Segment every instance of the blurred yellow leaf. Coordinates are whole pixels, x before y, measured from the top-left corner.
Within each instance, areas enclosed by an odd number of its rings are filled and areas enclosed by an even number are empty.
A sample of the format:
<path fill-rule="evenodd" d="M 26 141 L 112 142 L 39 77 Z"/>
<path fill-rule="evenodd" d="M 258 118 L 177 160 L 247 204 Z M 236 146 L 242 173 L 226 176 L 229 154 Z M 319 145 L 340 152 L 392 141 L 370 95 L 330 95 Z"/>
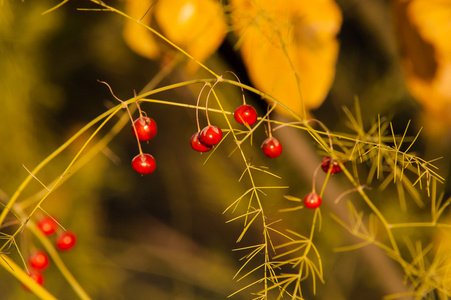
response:
<path fill-rule="evenodd" d="M 424 106 L 431 124 L 438 125 L 434 129 L 448 130 L 451 123 L 451 9 L 451 2 L 447 0 L 414 0 L 410 1 L 398 0 L 393 3 L 394 14 L 399 43 L 401 50 L 401 64 L 405 77 L 407 85 L 412 95 Z"/>
<path fill-rule="evenodd" d="M 211 55 L 220 45 L 225 37 L 227 27 L 223 10 L 220 2 L 213 0 L 160 0 L 155 7 L 155 17 L 159 25 L 167 37 L 176 44 L 184 49 L 199 61 L 203 61 Z M 193 71 L 196 67 L 195 62 L 191 61 L 188 66 L 188 71 Z"/>
<path fill-rule="evenodd" d="M 239 44 L 244 61 L 253 84 L 259 89 L 273 96 L 286 106 L 299 115 L 303 115 L 303 103 L 307 111 L 318 107 L 324 100 L 331 86 L 335 73 L 335 64 L 337 59 L 339 47 L 336 36 L 340 28 L 342 19 L 340 10 L 333 0 L 299 1 L 257 0 L 234 0 L 230 2 L 232 6 L 232 19 L 234 28 L 240 39 Z M 298 83 L 295 74 L 300 78 Z"/>
<path fill-rule="evenodd" d="M 123 33 L 124 39 L 128 46 L 135 52 L 140 55 L 154 60 L 160 56 L 160 52 L 158 44 L 155 37 L 152 32 L 151 32 L 141 25 L 128 19 L 125 24 Z M 152 17 L 151 13 L 146 13 L 151 6 L 154 0 L 126 0 L 126 12 L 132 18 L 140 20 L 143 24 L 150 25 Z"/>
<path fill-rule="evenodd" d="M 164 0 L 154 1 L 128 0 L 127 13 L 135 18 L 140 18 L 148 9 L 149 11 L 142 23 L 149 25 L 151 20 L 154 20 L 157 27 L 163 35 L 201 62 L 210 56 L 220 45 L 225 37 L 227 28 L 224 13 L 220 2 L 213 0 Z M 124 32 L 124 37 L 130 48 L 139 54 L 152 59 L 157 58 L 159 53 L 164 52 L 166 48 L 160 48 L 164 45 L 159 41 L 147 30 L 138 24 L 127 22 Z M 194 61 L 189 61 L 186 69 L 190 72 L 195 71 L 198 67 Z"/>

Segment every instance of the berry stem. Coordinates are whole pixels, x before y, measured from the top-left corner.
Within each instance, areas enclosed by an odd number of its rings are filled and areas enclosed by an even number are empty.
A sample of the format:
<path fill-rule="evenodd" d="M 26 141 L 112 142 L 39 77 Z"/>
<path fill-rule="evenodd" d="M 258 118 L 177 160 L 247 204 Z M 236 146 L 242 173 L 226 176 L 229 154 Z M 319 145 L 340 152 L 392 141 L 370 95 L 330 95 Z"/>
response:
<path fill-rule="evenodd" d="M 269 116 L 271 111 L 275 108 L 276 104 L 275 103 L 272 105 L 268 105 L 267 109 L 267 113 L 266 113 L 265 117 L 267 120 L 267 124 L 266 131 L 268 138 L 271 138 L 272 136 L 271 124 Z M 256 125 L 255 127 L 257 127 Z"/>
<path fill-rule="evenodd" d="M 208 105 L 209 97 L 211 93 L 211 92 L 216 84 L 218 83 L 216 81 L 211 87 L 207 95 L 206 102 L 205 101 L 205 106 L 206 118 L 208 126 L 211 126 L 210 119 L 209 121 L 208 109 Z"/>
<path fill-rule="evenodd" d="M 200 92 L 199 93 L 196 104 L 196 119 L 198 131 L 199 132 L 201 131 L 199 121 L 199 116 L 198 111 L 199 113 L 199 108 L 200 98 L 202 94 L 205 87 L 209 85 L 209 84 L 207 81 L 203 86 Z M 208 121 L 208 118 L 207 119 Z"/>
<path fill-rule="evenodd" d="M 312 192 L 315 193 L 316 193 L 316 179 L 318 172 L 321 167 L 321 165 L 318 165 L 315 169 L 313 174 L 312 181 Z M 320 197 L 322 197 L 322 193 L 324 189 L 323 188 L 320 194 Z"/>
<path fill-rule="evenodd" d="M 129 116 L 135 135 L 136 139 L 138 144 L 139 152 L 142 156 L 143 153 L 142 148 L 138 137 L 138 133 L 135 125 L 133 119 L 132 115 L 128 106 L 128 104 L 127 102 L 122 100 L 115 96 L 115 95 L 112 90 L 111 86 L 107 83 L 103 81 L 98 80 L 98 82 L 105 84 L 109 89 L 113 97 L 121 103 L 126 110 Z M 139 104 L 137 100 L 136 102 L 135 102 L 138 108 L 140 116 L 142 116 L 142 112 Z M 135 97 L 133 98 L 136 98 L 136 94 L 135 92 Z"/>
<path fill-rule="evenodd" d="M 233 74 L 239 83 L 241 84 L 241 82 L 239 78 L 234 72 L 230 71 L 227 71 L 223 73 L 220 77 L 219 79 L 218 77 L 218 81 L 221 81 L 224 75 L 224 74 L 229 73 Z M 245 95 L 244 94 L 244 90 L 242 85 L 240 85 L 241 90 L 242 94 L 243 101 L 243 105 L 246 105 Z"/>
<path fill-rule="evenodd" d="M 140 101 L 136 101 L 135 103 L 137 107 L 139 114 L 140 117 L 147 116 L 147 114 L 141 110 L 140 103 Z M 136 99 L 137 95 L 135 89 L 134 92 L 134 96 Z"/>
<path fill-rule="evenodd" d="M 22 163 L 23 169 L 24 167 L 26 171 L 38 182 L 48 191 L 49 191 L 49 188 L 40 180 L 23 164 Z"/>

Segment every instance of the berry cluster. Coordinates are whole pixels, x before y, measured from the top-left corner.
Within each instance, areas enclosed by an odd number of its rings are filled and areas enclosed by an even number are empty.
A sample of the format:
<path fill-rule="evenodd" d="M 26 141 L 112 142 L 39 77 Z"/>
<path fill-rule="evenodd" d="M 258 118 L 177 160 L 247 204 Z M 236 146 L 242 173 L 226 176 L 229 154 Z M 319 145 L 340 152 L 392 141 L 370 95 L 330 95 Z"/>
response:
<path fill-rule="evenodd" d="M 132 126 L 133 132 L 138 141 L 140 153 L 132 159 L 132 166 L 134 170 L 143 175 L 150 174 L 155 170 L 156 164 L 153 156 L 142 152 L 140 142 L 147 141 L 155 137 L 157 130 L 156 122 L 151 118 L 144 116 L 140 109 L 140 117 L 134 121 Z M 193 150 L 200 152 L 208 152 L 216 145 L 220 143 L 223 137 L 223 131 L 218 127 L 210 124 L 208 117 L 208 109 L 207 116 L 208 125 L 201 130 L 198 123 L 198 131 L 193 134 L 190 139 L 190 144 Z M 235 109 L 234 115 L 234 119 L 240 124 L 250 127 L 256 123 L 258 117 L 255 108 L 250 105 L 245 104 L 243 94 L 243 104 Z M 282 145 L 277 138 L 272 136 L 268 119 L 268 136 L 260 146 L 265 156 L 269 158 L 276 158 L 280 156 L 282 152 Z M 321 165 L 321 169 L 326 173 L 335 174 L 340 172 L 341 168 L 338 162 L 328 156 L 323 158 Z M 314 209 L 319 208 L 322 202 L 321 196 L 317 194 L 314 189 L 304 197 L 304 204 L 307 208 Z"/>
<path fill-rule="evenodd" d="M 156 123 L 153 119 L 146 116 L 141 116 L 133 122 L 132 130 L 139 143 L 141 142 L 148 141 L 155 137 L 157 131 L 157 127 Z M 142 152 L 140 147 L 140 153 L 132 159 L 132 166 L 135 171 L 143 175 L 151 174 L 156 169 L 156 163 L 154 158 L 151 154 L 143 153 Z"/>
<path fill-rule="evenodd" d="M 50 217 L 44 217 L 39 221 L 37 225 L 40 230 L 44 234 L 49 237 L 58 232 L 57 236 L 55 240 L 55 244 L 58 250 L 62 251 L 66 251 L 70 250 L 75 246 L 76 242 L 76 236 L 74 232 L 68 231 L 62 231 L 55 220 Z M 43 285 L 44 283 L 44 278 L 43 271 L 49 267 L 50 261 L 48 256 L 45 251 L 39 249 L 32 252 L 28 258 L 28 264 L 30 268 L 29 276 L 38 284 Z M 29 290 L 29 288 L 24 285 L 25 290 Z"/>
<path fill-rule="evenodd" d="M 195 151 L 202 152 L 208 152 L 217 144 L 221 141 L 223 134 L 220 128 L 209 124 L 200 131 L 193 134 L 190 139 L 190 145 Z M 245 104 L 243 104 L 237 108 L 234 113 L 234 118 L 238 123 L 247 126 L 253 126 L 257 120 L 257 112 L 253 106 Z M 279 141 L 270 135 L 261 145 L 262 150 L 265 155 L 270 158 L 275 158 L 281 155 L 282 150 L 282 146 Z"/>

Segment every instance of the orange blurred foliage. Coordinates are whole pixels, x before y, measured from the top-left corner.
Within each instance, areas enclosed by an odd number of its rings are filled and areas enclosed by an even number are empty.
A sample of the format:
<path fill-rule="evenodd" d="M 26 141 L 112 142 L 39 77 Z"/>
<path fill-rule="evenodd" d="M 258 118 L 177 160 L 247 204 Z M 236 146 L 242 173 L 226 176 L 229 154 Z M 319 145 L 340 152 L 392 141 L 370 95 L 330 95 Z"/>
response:
<path fill-rule="evenodd" d="M 259 89 L 271 95 L 294 112 L 300 115 L 321 105 L 331 87 L 335 74 L 335 68 L 339 47 L 336 36 L 341 26 L 342 16 L 338 6 L 333 0 L 300 1 L 254 0 L 231 0 L 233 27 L 239 37 L 238 44 L 241 48 L 242 56 L 253 84 Z"/>
<path fill-rule="evenodd" d="M 124 39 L 127 44 L 133 51 L 142 56 L 152 59 L 158 59 L 161 53 L 155 35 L 140 24 L 129 20 L 126 20 L 123 33 Z M 143 24 L 150 25 L 152 20 L 153 14 L 149 13 L 145 14 L 152 4 L 153 0 L 144 0 L 140 1 L 132 0 L 126 0 L 126 13 L 131 17 L 135 19 L 140 20 Z"/>
<path fill-rule="evenodd" d="M 439 135 L 449 130 L 451 123 L 451 8 L 451 2 L 447 0 L 395 0 L 393 4 L 394 17 L 401 53 L 401 65 L 408 88 L 413 96 L 422 104 L 426 111 L 426 121 L 432 128 L 429 132 Z"/>
<path fill-rule="evenodd" d="M 160 30 L 163 35 L 201 62 L 208 58 L 220 45 L 225 37 L 227 28 L 225 17 L 220 2 L 212 0 L 158 0 L 160 1 L 127 0 L 126 13 L 133 18 L 140 20 L 144 24 L 149 25 Z M 138 23 L 131 21 L 127 21 L 124 28 L 124 39 L 133 51 L 145 57 L 152 59 L 157 59 L 164 54 L 168 54 L 175 55 L 176 52 L 168 49 L 164 43 L 160 43 L 160 40 L 147 29 Z M 193 61 L 189 61 L 187 67 L 187 72 L 194 72 L 199 66 Z M 142 18 L 147 11 L 149 12 Z"/>

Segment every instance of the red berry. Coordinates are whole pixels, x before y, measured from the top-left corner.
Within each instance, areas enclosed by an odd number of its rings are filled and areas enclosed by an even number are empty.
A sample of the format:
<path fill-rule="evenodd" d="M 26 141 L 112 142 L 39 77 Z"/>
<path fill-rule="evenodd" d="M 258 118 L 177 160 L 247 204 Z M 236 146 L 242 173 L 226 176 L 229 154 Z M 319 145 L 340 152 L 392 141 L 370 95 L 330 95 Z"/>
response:
<path fill-rule="evenodd" d="M 157 131 L 157 127 L 156 123 L 152 118 L 146 117 L 140 117 L 134 121 L 134 126 L 136 129 L 136 134 L 135 131 L 132 126 L 133 133 L 136 135 L 137 132 L 138 139 L 141 141 L 147 141 L 151 139 L 156 135 Z"/>
<path fill-rule="evenodd" d="M 34 270 L 30 270 L 29 276 L 38 284 L 42 286 L 44 283 L 44 278 L 43 274 L 38 271 Z M 28 291 L 30 291 L 29 287 L 23 284 L 21 285 Z"/>
<path fill-rule="evenodd" d="M 322 201 L 322 200 L 319 195 L 313 192 L 311 192 L 307 194 L 304 199 L 304 203 L 307 208 L 313 209 L 317 208 L 321 205 Z"/>
<path fill-rule="evenodd" d="M 211 146 L 207 146 L 200 142 L 199 137 L 199 133 L 197 132 L 193 134 L 190 140 L 190 144 L 193 149 L 199 152 L 207 152 L 211 150 L 212 148 Z"/>
<path fill-rule="evenodd" d="M 65 233 L 64 231 L 61 235 L 60 234 L 56 240 L 56 245 L 60 251 L 61 250 L 64 251 L 69 250 L 74 247 L 74 246 L 76 243 L 76 236 L 73 232 L 67 231 Z"/>
<path fill-rule="evenodd" d="M 134 170 L 143 175 L 151 174 L 154 170 L 155 170 L 156 166 L 155 160 L 152 155 L 148 154 L 140 154 L 136 156 L 135 156 L 132 161 L 132 166 Z"/>
<path fill-rule="evenodd" d="M 39 221 L 37 225 L 42 232 L 46 235 L 49 236 L 55 233 L 55 231 L 58 226 L 54 219 L 53 219 L 50 217 L 45 217 Z"/>
<path fill-rule="evenodd" d="M 339 173 L 342 170 L 338 162 L 337 161 L 333 161 L 332 163 L 332 158 L 328 156 L 323 158 L 321 165 L 322 170 L 327 173 L 331 167 L 330 173 L 333 174 Z"/>
<path fill-rule="evenodd" d="M 247 124 L 250 126 L 254 124 L 256 122 L 257 118 L 257 113 L 255 109 L 252 106 L 248 105 L 241 105 L 235 110 L 234 115 L 235 120 L 239 123 L 245 125 L 243 124 Z"/>
<path fill-rule="evenodd" d="M 269 137 L 262 143 L 261 147 L 265 155 L 270 158 L 274 158 L 279 157 L 282 152 L 282 146 L 278 140 L 273 137 Z"/>
<path fill-rule="evenodd" d="M 207 146 L 213 146 L 217 144 L 221 141 L 222 137 L 222 132 L 220 128 L 219 127 L 210 125 L 203 128 L 203 129 L 199 134 L 199 138 L 200 142 Z"/>
<path fill-rule="evenodd" d="M 30 255 L 29 259 L 29 263 L 31 267 L 37 270 L 39 270 L 41 271 L 47 268 L 49 264 L 49 259 L 47 255 L 44 251 L 40 250 L 38 250 L 36 251 Z"/>

